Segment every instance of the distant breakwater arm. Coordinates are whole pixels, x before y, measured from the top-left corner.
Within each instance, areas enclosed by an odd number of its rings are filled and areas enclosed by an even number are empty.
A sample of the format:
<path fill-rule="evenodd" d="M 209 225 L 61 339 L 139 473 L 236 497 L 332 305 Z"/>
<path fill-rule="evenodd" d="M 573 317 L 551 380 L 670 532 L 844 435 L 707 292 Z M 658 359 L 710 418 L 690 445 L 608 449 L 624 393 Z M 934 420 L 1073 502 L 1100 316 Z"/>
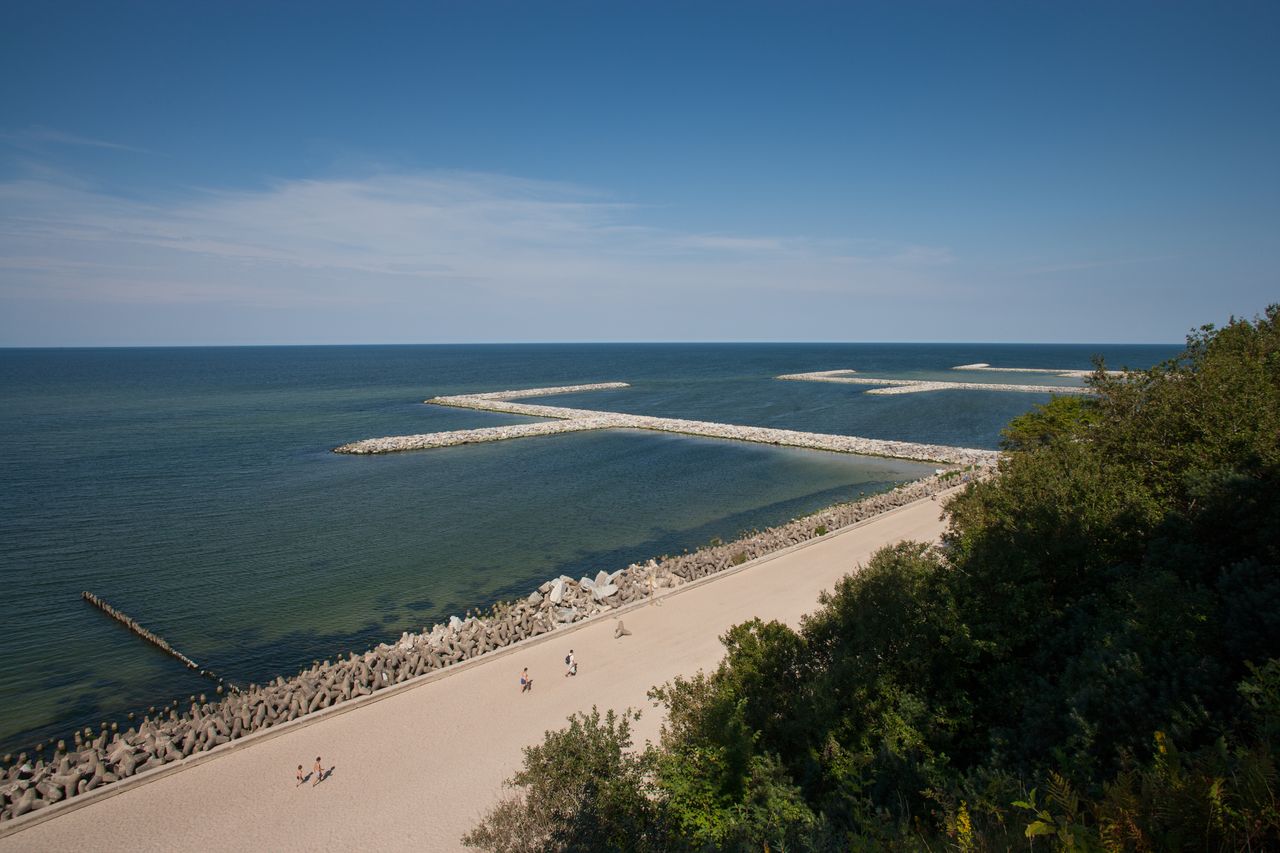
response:
<path fill-rule="evenodd" d="M 954 366 L 951 370 L 983 372 L 1046 374 L 1067 378 L 1086 378 L 1093 374 L 1092 370 L 1063 369 L 1049 368 L 1009 367 L 994 367 L 987 363 L 974 363 Z M 1120 371 L 1106 371 L 1111 374 L 1118 374 Z"/>
<path fill-rule="evenodd" d="M 1010 367 L 994 367 L 987 363 L 974 363 L 954 366 L 952 370 L 988 372 L 1015 373 L 1034 373 L 1055 375 L 1060 377 L 1085 379 L 1095 374 L 1096 370 L 1044 368 Z M 1128 375 L 1130 371 L 1124 370 L 1102 370 L 1103 375 L 1115 377 Z"/>
<path fill-rule="evenodd" d="M 562 420 L 474 429 L 449 431 L 414 435 L 383 437 L 352 442 L 333 449 L 336 453 L 366 455 L 436 448 L 475 443 L 607 428 L 613 425 L 603 419 Z"/>
<path fill-rule="evenodd" d="M 521 403 L 513 399 L 609 388 L 629 387 L 624 382 L 435 397 L 424 402 L 430 404 L 553 419 L 547 422 L 481 429 L 368 439 L 336 447 L 335 452 L 357 454 L 382 453 L 450 446 L 458 444 L 598 429 L 639 429 L 836 452 L 963 465 L 994 465 L 999 455 L 997 451 L 758 427 Z"/>
<path fill-rule="evenodd" d="M 956 381 L 889 379 L 855 376 L 857 370 L 841 369 L 835 370 L 781 375 L 775 378 L 781 380 L 822 382 L 874 386 L 865 393 L 873 395 L 895 395 L 944 390 L 971 390 L 1034 393 L 1067 394 L 1093 394 L 1092 389 L 1082 386 L 963 382 Z M 953 369 L 979 369 L 970 364 Z M 1011 370 L 1007 372 L 1024 372 Z"/>
<path fill-rule="evenodd" d="M 517 390 L 507 390 L 495 392 L 488 392 L 466 396 L 483 399 L 500 400 L 507 400 L 532 397 L 558 395 L 600 390 L 611 390 L 631 387 L 627 382 L 606 382 L 565 386 L 556 386 Z"/>

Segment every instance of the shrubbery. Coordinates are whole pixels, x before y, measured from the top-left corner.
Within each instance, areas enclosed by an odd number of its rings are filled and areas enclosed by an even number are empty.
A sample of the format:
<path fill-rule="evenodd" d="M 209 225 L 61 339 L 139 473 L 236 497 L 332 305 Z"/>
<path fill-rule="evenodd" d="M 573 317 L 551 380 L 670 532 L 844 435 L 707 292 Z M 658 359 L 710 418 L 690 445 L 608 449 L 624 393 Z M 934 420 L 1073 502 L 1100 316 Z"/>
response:
<path fill-rule="evenodd" d="M 675 680 L 651 693 L 667 716 L 660 745 L 631 753 L 624 719 L 578 718 L 529 752 L 516 780 L 528 812 L 548 788 L 573 783 L 530 847 L 501 846 L 492 833 L 511 811 L 502 806 L 467 840 L 489 849 L 770 850 L 928 849 L 1260 849 L 1280 847 L 1277 759 L 1280 713 L 1280 307 L 1263 317 L 1199 331 L 1179 359 L 1133 376 L 1093 375 L 1094 399 L 1059 398 L 1010 424 L 998 477 L 972 484 L 950 505 L 951 525 L 940 549 L 910 542 L 880 551 L 863 570 L 843 579 L 798 629 L 753 619 L 725 635 L 726 656 L 715 672 Z"/>

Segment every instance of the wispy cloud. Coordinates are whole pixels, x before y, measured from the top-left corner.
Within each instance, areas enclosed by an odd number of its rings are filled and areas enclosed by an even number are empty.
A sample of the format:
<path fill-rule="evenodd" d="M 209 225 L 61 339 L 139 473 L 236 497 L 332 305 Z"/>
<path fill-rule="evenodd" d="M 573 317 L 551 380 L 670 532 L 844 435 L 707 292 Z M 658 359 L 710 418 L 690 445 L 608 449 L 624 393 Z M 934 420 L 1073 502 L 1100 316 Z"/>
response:
<path fill-rule="evenodd" d="M 17 147 L 29 149 L 46 145 L 63 145 L 89 147 L 145 154 L 154 153 L 147 149 L 105 140 L 86 137 L 42 126 L 31 126 L 20 130 L 0 132 L 0 140 Z"/>
<path fill-rule="evenodd" d="M 359 178 L 284 181 L 259 190 L 201 192 L 176 202 L 143 202 L 48 180 L 29 179 L 0 184 L 0 265 L 25 279 L 24 294 L 59 281 L 58 292 L 77 290 L 84 299 L 134 301 L 154 282 L 153 300 L 242 300 L 284 289 L 290 299 L 329 302 L 338 281 L 392 298 L 455 286 L 474 281 L 497 293 L 595 291 L 631 287 L 795 287 L 824 290 L 903 285 L 912 271 L 936 265 L 945 252 L 907 246 L 852 254 L 850 247 L 791 237 L 680 233 L 631 221 L 638 209 L 574 186 L 484 174 L 438 172 L 381 174 Z"/>
<path fill-rule="evenodd" d="M 802 235 L 690 233 L 646 222 L 652 211 L 583 187 L 488 174 L 402 171 L 351 177 L 280 181 L 258 189 L 190 191 L 182 199 L 128 199 L 48 172 L 0 183 L 0 316 L 0 343 L 38 340 L 18 318 L 32 315 L 59 326 L 63 317 L 94 328 L 92 340 L 172 341 L 177 327 L 201 340 L 401 340 L 658 339 L 795 337 L 818 321 L 827 337 L 876 332 L 868 306 L 921 304 L 953 288 L 944 276 L 950 257 L 946 250 L 862 240 L 816 239 Z M 116 325 L 99 332 L 98 316 L 112 316 Z"/>

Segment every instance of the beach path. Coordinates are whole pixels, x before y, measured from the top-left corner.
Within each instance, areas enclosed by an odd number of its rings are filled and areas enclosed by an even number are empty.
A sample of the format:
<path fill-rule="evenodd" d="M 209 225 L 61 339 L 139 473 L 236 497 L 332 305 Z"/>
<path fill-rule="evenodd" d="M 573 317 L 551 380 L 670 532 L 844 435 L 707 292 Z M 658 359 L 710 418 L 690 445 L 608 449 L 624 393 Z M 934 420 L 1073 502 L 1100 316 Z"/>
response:
<path fill-rule="evenodd" d="M 521 747 L 540 741 L 545 730 L 562 727 L 568 714 L 592 708 L 644 708 L 636 742 L 656 738 L 661 718 L 645 697 L 650 686 L 715 666 L 723 654 L 718 638 L 729 626 L 757 616 L 797 625 L 801 616 L 815 608 L 817 596 L 882 546 L 906 539 L 934 541 L 944 529 L 939 500 L 924 499 L 668 596 L 660 606 L 645 606 L 622 616 L 631 636 L 614 639 L 615 620 L 609 617 L 494 658 L 346 713 L 330 716 L 0 838 L 0 851 L 340 850 L 359 849 L 438 851 L 462 849 L 459 839 L 502 794 L 501 784 L 522 761 Z M 333 774 L 318 786 L 294 786 L 297 765 L 309 771 L 318 755 Z M 572 647 L 581 666 L 576 678 L 564 678 L 563 657 Z M 521 695 L 517 678 L 526 665 L 534 681 L 533 691 Z"/>

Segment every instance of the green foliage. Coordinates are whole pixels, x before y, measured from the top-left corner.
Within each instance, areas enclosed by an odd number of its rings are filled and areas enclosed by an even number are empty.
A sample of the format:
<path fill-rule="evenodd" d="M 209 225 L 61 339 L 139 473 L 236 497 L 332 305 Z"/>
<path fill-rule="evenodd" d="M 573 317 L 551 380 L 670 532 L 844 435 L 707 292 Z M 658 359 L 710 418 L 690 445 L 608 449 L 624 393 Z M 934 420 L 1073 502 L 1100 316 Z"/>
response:
<path fill-rule="evenodd" d="M 824 536 L 829 532 L 827 526 L 823 524 L 820 524 L 814 528 L 814 534 L 817 536 Z"/>
<path fill-rule="evenodd" d="M 1006 451 L 1031 451 L 1059 441 L 1077 440 L 1086 436 L 1091 427 L 1096 425 L 1100 419 L 1096 404 L 1093 400 L 1076 396 L 1061 396 L 1052 398 L 1049 403 L 1035 406 L 1031 411 L 1012 420 L 1002 433 L 1001 448 Z"/>
<path fill-rule="evenodd" d="M 638 712 L 627 711 L 620 715 L 611 710 L 603 718 L 595 707 L 590 714 L 573 715 L 566 729 L 547 733 L 543 743 L 525 749 L 524 767 L 508 783 L 518 791 L 495 807 L 482 822 L 462 839 L 464 844 L 490 851 L 549 851 L 643 850 L 660 848 L 662 841 L 648 787 L 653 758 L 648 752 L 632 753 L 631 722 L 639 718 Z"/>
<path fill-rule="evenodd" d="M 1050 773 L 1047 795 L 1043 804 L 1037 804 L 1037 789 L 1032 789 L 1026 800 L 1012 802 L 1013 806 L 1031 813 L 1031 821 L 1027 824 L 1024 833 L 1027 838 L 1050 837 L 1057 841 L 1059 849 L 1068 853 L 1083 853 L 1100 849 L 1095 836 L 1084 823 L 1080 799 L 1067 780 L 1057 773 Z"/>
<path fill-rule="evenodd" d="M 1205 849 L 1210 850 L 1273 849 L 1280 841 L 1280 801 L 1278 794 L 1276 710 L 1280 709 L 1280 660 L 1273 659 L 1261 667 L 1251 667 L 1251 674 L 1238 687 L 1246 706 L 1232 733 L 1222 735 L 1192 752 L 1182 753 L 1164 732 L 1155 732 L 1153 758 L 1143 767 L 1131 762 L 1103 787 L 1103 794 L 1092 807 L 1100 840 L 1107 850 Z"/>
<path fill-rule="evenodd" d="M 731 560 L 731 564 L 734 566 L 743 565 L 747 560 L 746 552 L 740 551 L 733 554 Z"/>
<path fill-rule="evenodd" d="M 1099 369 L 1090 379 L 1095 399 L 1059 398 L 1010 423 L 997 476 L 972 483 L 949 505 L 950 524 L 941 549 L 909 542 L 879 551 L 864 568 L 841 580 L 797 630 L 754 619 L 725 633 L 726 656 L 716 671 L 678 679 L 650 693 L 666 714 L 659 748 L 636 755 L 596 747 L 607 761 L 576 761 L 568 771 L 544 753 L 530 752 L 518 784 L 574 792 L 542 827 L 547 844 L 529 849 L 615 849 L 780 850 L 1055 849 L 1059 850 L 1280 849 L 1280 476 L 1280 307 L 1260 318 L 1197 331 L 1182 356 L 1146 372 L 1116 376 Z M 622 740 L 594 737 L 579 722 L 575 738 L 606 744 Z"/>

